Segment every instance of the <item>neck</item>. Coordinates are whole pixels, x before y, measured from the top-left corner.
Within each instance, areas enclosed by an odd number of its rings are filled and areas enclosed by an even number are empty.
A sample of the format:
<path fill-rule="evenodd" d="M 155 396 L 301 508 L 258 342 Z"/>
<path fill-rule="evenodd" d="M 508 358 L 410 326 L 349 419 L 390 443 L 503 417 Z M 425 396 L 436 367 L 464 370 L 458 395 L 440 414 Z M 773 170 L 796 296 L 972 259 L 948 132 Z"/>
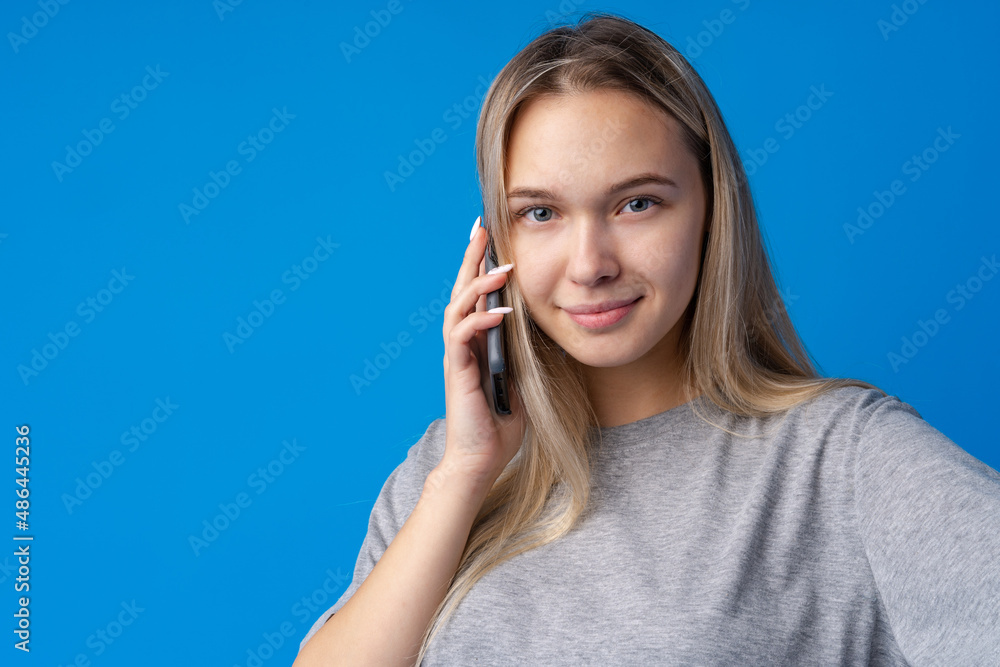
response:
<path fill-rule="evenodd" d="M 683 404 L 694 398 L 693 390 L 682 382 L 682 361 L 677 354 L 676 332 L 672 332 L 645 355 L 626 365 L 606 368 L 586 366 L 582 367 L 591 403 L 596 414 L 599 426 L 606 427 L 622 425 L 652 416 Z"/>

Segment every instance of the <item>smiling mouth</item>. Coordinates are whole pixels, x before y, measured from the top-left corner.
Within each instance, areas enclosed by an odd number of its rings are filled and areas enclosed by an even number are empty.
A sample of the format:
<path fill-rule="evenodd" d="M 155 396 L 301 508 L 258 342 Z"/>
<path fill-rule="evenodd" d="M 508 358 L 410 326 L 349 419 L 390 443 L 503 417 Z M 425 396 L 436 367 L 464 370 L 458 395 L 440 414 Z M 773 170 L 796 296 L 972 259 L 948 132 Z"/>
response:
<path fill-rule="evenodd" d="M 625 319 L 627 315 L 631 312 L 642 297 L 639 297 L 634 300 L 618 307 L 596 312 L 577 313 L 566 311 L 568 315 L 575 323 L 588 329 L 600 329 L 612 326 Z"/>
<path fill-rule="evenodd" d="M 634 303 L 640 297 L 629 299 L 607 300 L 598 304 L 590 304 L 582 306 L 574 306 L 564 307 L 563 309 L 572 314 L 596 314 L 616 309 Z"/>

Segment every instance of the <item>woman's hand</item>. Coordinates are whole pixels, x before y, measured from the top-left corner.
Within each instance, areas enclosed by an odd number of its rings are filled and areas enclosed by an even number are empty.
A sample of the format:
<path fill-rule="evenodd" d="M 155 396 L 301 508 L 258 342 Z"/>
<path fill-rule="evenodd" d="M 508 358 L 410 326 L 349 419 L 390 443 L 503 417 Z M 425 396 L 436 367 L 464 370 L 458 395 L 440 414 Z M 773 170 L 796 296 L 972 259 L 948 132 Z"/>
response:
<path fill-rule="evenodd" d="M 445 345 L 444 366 L 446 401 L 446 449 L 439 467 L 466 477 L 472 481 L 491 486 L 519 449 L 525 432 L 525 421 L 521 402 L 512 378 L 508 377 L 511 415 L 495 415 L 490 405 L 488 385 L 492 380 L 488 368 L 486 345 L 486 330 L 497 325 L 505 314 L 486 311 L 486 294 L 501 288 L 506 280 L 507 271 L 488 276 L 485 272 L 486 232 L 479 226 L 478 219 L 452 291 L 451 300 L 444 312 L 443 336 Z"/>

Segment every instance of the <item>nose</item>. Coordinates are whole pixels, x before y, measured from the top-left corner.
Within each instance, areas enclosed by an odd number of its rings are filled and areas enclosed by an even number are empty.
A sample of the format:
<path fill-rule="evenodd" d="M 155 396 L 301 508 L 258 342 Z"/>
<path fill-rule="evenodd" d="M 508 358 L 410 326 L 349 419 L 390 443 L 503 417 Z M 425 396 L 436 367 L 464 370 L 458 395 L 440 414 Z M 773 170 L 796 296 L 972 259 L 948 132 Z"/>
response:
<path fill-rule="evenodd" d="M 617 247 L 615 238 L 604 221 L 587 216 L 576 220 L 570 227 L 570 236 L 567 246 L 569 255 L 567 263 L 567 278 L 583 286 L 590 287 L 612 280 L 619 274 L 620 267 L 617 257 Z"/>

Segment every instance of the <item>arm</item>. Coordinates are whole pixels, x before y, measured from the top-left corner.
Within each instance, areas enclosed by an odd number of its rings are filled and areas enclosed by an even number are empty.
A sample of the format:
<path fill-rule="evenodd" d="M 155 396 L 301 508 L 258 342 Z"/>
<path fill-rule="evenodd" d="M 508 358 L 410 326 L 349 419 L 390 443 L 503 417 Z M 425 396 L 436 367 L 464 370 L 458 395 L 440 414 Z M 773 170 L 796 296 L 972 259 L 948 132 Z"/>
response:
<path fill-rule="evenodd" d="M 427 476 L 421 496 L 409 517 L 366 579 L 344 606 L 327 621 L 305 645 L 292 667 L 313 667 L 339 665 L 413 665 L 421 638 L 455 573 L 476 516 L 493 482 L 473 482 L 463 475 L 451 473 L 448 465 L 442 462 Z"/>
<path fill-rule="evenodd" d="M 1000 656 L 1000 473 L 975 458 L 921 418 L 913 408 L 894 397 L 883 397 L 861 408 L 867 418 L 858 440 L 855 464 L 855 503 L 862 538 L 874 578 L 896 639 L 906 658 L 914 665 L 986 665 Z"/>

